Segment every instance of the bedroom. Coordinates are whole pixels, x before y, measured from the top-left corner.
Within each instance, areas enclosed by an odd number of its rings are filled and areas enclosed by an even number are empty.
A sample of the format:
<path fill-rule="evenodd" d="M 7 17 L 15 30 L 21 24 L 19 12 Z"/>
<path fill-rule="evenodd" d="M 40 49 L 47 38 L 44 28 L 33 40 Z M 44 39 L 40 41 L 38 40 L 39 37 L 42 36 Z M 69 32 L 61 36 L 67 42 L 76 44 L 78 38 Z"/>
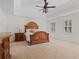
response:
<path fill-rule="evenodd" d="M 54 4 L 56 5 L 56 8 L 48 10 L 48 13 L 47 14 L 43 13 L 40 10 L 39 12 L 40 8 L 36 7 L 33 7 L 39 4 L 40 5 L 41 3 L 39 2 L 43 2 L 42 0 L 38 1 L 38 0 L 33 1 L 29 0 L 6 0 L 8 1 L 4 0 L 0 0 L 0 37 L 6 34 L 7 31 L 7 36 L 10 32 L 10 42 L 11 40 L 10 47 L 10 55 L 11 59 L 79 59 L 79 50 L 78 52 L 79 48 L 79 26 L 78 28 L 79 11 L 78 11 L 79 9 L 78 4 L 79 6 L 79 1 L 77 0 L 76 1 L 72 0 L 60 0 L 62 1 L 55 0 Z M 43 31 L 49 34 L 49 42 L 39 44 L 31 45 L 33 46 L 28 45 L 26 41 L 14 42 L 13 42 L 15 39 L 15 33 L 24 33 L 25 31 L 25 27 L 23 26 L 29 23 L 29 22 L 33 22 L 37 24 L 39 28 L 38 30 L 41 31 Z M 48 0 L 48 2 L 49 2 L 51 6 L 53 2 L 52 0 Z M 1 58 L 6 59 L 8 57 L 2 58 L 4 57 L 1 57 L 1 53 L 0 55 L 0 59 L 1 59 Z M 66 25 L 67 24 L 69 25 Z"/>

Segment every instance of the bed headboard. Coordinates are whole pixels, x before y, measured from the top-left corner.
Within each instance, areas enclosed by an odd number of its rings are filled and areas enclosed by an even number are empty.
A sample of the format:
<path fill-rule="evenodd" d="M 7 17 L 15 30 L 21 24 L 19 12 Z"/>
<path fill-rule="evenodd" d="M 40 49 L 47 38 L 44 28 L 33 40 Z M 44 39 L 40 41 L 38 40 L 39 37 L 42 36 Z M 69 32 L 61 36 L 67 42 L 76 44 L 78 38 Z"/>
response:
<path fill-rule="evenodd" d="M 38 29 L 38 25 L 34 22 L 30 22 L 24 25 L 25 27 L 25 31 L 26 33 L 26 29 Z"/>

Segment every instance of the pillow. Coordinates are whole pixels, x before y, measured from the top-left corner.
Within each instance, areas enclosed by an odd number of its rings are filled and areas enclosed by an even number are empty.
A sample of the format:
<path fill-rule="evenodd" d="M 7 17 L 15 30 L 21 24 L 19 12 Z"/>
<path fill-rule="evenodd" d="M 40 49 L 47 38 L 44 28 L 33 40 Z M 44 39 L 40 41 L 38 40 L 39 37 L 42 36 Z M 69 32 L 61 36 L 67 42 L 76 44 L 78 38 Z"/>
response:
<path fill-rule="evenodd" d="M 39 30 L 37 29 L 32 29 L 33 33 L 37 32 Z"/>
<path fill-rule="evenodd" d="M 26 32 L 30 31 L 28 32 L 33 33 L 34 33 L 38 31 L 37 29 L 27 29 Z"/>

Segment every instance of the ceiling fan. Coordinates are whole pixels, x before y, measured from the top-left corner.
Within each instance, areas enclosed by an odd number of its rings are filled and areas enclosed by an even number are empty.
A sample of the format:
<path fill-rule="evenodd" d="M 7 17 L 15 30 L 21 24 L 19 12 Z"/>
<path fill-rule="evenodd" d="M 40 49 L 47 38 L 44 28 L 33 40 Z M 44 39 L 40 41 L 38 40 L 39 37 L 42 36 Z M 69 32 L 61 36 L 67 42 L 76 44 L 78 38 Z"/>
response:
<path fill-rule="evenodd" d="M 38 7 L 44 8 L 40 10 L 43 10 L 44 13 L 47 13 L 48 12 L 48 8 L 55 8 L 57 6 L 48 6 L 48 4 L 47 0 L 44 0 L 45 3 L 44 6 L 35 6 Z"/>

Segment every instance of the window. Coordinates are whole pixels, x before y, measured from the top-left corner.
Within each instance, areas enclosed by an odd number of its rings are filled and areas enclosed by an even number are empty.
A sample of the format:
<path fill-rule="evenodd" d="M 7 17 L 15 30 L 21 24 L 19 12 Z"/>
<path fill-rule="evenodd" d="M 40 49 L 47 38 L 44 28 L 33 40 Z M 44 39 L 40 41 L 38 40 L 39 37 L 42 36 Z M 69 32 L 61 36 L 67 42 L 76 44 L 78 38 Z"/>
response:
<path fill-rule="evenodd" d="M 55 22 L 52 22 L 50 26 L 51 26 L 51 31 L 54 32 L 55 32 Z"/>
<path fill-rule="evenodd" d="M 72 20 L 66 20 L 64 23 L 64 31 L 70 33 L 72 32 Z"/>

